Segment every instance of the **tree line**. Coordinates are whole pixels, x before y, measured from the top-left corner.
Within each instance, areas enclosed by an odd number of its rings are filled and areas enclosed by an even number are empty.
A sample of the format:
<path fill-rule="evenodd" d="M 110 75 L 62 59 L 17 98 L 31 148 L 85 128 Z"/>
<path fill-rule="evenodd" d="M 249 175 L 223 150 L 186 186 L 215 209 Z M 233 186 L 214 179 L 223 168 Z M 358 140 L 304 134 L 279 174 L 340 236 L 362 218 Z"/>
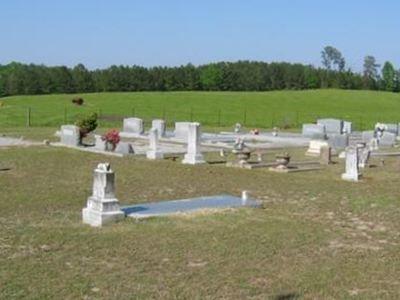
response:
<path fill-rule="evenodd" d="M 326 46 L 321 53 L 322 67 L 287 62 L 271 63 L 255 61 L 220 62 L 196 66 L 189 64 L 177 67 L 167 67 L 115 66 L 104 69 L 88 70 L 82 63 L 72 68 L 61 66 L 48 67 L 43 65 L 25 64 L 15 62 L 5 65 L 0 65 L 0 96 L 63 93 L 82 93 L 116 91 L 252 91 L 295 90 L 328 88 L 382 90 L 396 92 L 400 92 L 400 70 L 396 70 L 392 63 L 386 61 L 381 69 L 373 56 L 367 55 L 364 60 L 364 69 L 362 73 L 354 72 L 346 66 L 345 59 L 339 50 L 330 46 Z"/>

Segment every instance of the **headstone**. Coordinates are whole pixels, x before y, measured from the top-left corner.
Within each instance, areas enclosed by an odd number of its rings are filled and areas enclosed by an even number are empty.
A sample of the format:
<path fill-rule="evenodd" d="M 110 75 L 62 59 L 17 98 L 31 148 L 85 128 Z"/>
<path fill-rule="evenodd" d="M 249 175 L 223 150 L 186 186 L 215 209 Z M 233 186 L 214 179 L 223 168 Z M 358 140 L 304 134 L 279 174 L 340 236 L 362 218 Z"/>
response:
<path fill-rule="evenodd" d="M 342 133 L 349 134 L 351 134 L 353 132 L 352 123 L 352 122 L 347 121 L 343 121 L 343 128 Z"/>
<path fill-rule="evenodd" d="M 363 131 L 362 134 L 362 141 L 366 143 L 369 143 L 371 139 L 375 138 L 375 132 L 373 131 Z"/>
<path fill-rule="evenodd" d="M 242 125 L 240 123 L 236 123 L 234 128 L 234 132 L 236 133 L 240 133 L 241 131 Z"/>
<path fill-rule="evenodd" d="M 174 134 L 175 138 L 183 139 L 186 140 L 188 136 L 189 126 L 192 123 L 190 122 L 176 122 L 175 125 L 175 129 Z"/>
<path fill-rule="evenodd" d="M 102 136 L 98 135 L 93 136 L 95 137 L 95 146 L 93 146 L 97 149 L 102 150 L 104 151 L 106 148 L 105 141 L 102 140 Z"/>
<path fill-rule="evenodd" d="M 116 147 L 115 151 L 116 153 L 125 154 L 134 154 L 134 150 L 132 144 L 127 142 L 119 142 Z"/>
<path fill-rule="evenodd" d="M 198 123 L 190 123 L 189 126 L 187 152 L 184 157 L 182 163 L 187 164 L 198 164 L 205 163 L 203 156 L 200 151 L 201 138 L 200 124 Z"/>
<path fill-rule="evenodd" d="M 158 149 L 158 142 L 159 138 L 158 129 L 152 128 L 149 132 L 149 149 L 146 153 L 146 157 L 149 159 L 154 159 L 152 160 L 158 159 L 162 159 L 164 156 L 162 152 Z"/>
<path fill-rule="evenodd" d="M 346 152 L 345 173 L 342 174 L 342 178 L 343 180 L 352 181 L 359 181 L 361 177 L 361 173 L 359 171 L 359 162 L 358 149 L 355 147 L 347 147 Z"/>
<path fill-rule="evenodd" d="M 346 148 L 349 144 L 349 135 L 347 134 L 333 134 L 328 137 L 328 142 L 331 147 L 335 149 L 342 149 Z"/>
<path fill-rule="evenodd" d="M 387 128 L 385 131 L 388 132 L 395 134 L 396 136 L 399 135 L 399 128 L 398 124 L 391 123 L 387 123 L 385 124 Z"/>
<path fill-rule="evenodd" d="M 123 131 L 126 132 L 131 133 L 142 134 L 144 133 L 144 129 L 143 120 L 139 118 L 127 118 L 123 120 Z"/>
<path fill-rule="evenodd" d="M 303 124 L 302 130 L 302 134 L 305 138 L 306 137 L 314 139 L 322 139 L 322 140 L 326 138 L 326 132 L 325 127 L 324 125 L 310 124 Z"/>
<path fill-rule="evenodd" d="M 319 157 L 321 154 L 321 148 L 324 147 L 329 147 L 329 145 L 327 141 L 315 140 L 311 140 L 309 144 L 309 148 L 306 153 L 306 155 L 310 156 L 314 156 Z"/>
<path fill-rule="evenodd" d="M 325 126 L 325 130 L 327 134 L 341 134 L 343 130 L 343 121 L 338 119 L 320 119 L 316 121 L 318 125 Z"/>
<path fill-rule="evenodd" d="M 100 226 L 117 221 L 124 218 L 124 214 L 120 209 L 118 201 L 115 196 L 115 174 L 108 163 L 100 163 L 94 171 L 93 180 L 93 187 L 92 194 L 87 201 L 87 207 L 82 210 L 83 222 L 92 226 Z"/>
<path fill-rule="evenodd" d="M 323 165 L 328 165 L 332 163 L 332 159 L 331 161 L 332 155 L 332 148 L 328 146 L 329 147 L 323 146 L 325 147 L 321 147 L 320 152 L 320 163 Z"/>
<path fill-rule="evenodd" d="M 60 137 L 61 143 L 66 145 L 73 146 L 79 146 L 80 142 L 80 132 L 79 127 L 78 127 L 74 125 L 62 125 L 61 128 Z"/>
<path fill-rule="evenodd" d="M 379 142 L 377 138 L 372 138 L 368 144 L 370 151 L 375 151 L 379 150 Z"/>
<path fill-rule="evenodd" d="M 368 164 L 370 156 L 371 151 L 370 150 L 368 147 L 366 147 L 359 150 L 359 167 L 361 168 L 365 168 Z"/>
<path fill-rule="evenodd" d="M 385 147 L 391 147 L 395 145 L 396 141 L 396 134 L 386 131 L 385 131 L 379 139 L 379 145 Z"/>
<path fill-rule="evenodd" d="M 166 133 L 166 123 L 165 121 L 160 119 L 157 119 L 152 121 L 152 129 L 157 129 L 159 137 L 164 137 Z"/>

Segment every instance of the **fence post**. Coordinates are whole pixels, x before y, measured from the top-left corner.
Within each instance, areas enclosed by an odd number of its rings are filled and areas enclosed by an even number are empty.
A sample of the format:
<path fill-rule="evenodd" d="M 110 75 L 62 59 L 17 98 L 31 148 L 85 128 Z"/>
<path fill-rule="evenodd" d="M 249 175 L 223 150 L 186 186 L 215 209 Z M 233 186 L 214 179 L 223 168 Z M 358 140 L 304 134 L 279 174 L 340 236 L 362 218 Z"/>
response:
<path fill-rule="evenodd" d="M 68 116 L 67 112 L 67 108 L 65 105 L 64 112 L 64 120 L 63 124 L 67 124 L 68 122 L 67 123 Z"/>
<path fill-rule="evenodd" d="M 28 107 L 27 109 L 27 113 L 26 126 L 29 127 L 31 126 L 31 107 Z"/>

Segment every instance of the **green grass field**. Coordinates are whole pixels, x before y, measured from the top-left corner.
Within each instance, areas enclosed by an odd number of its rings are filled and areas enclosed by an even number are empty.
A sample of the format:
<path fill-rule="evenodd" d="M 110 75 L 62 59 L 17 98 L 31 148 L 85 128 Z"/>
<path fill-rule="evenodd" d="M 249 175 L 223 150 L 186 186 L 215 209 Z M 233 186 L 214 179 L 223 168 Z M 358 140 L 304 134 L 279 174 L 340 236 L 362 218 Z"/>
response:
<path fill-rule="evenodd" d="M 121 117 L 135 115 L 148 121 L 154 118 L 164 118 L 171 124 L 175 121 L 198 121 L 207 126 L 232 126 L 238 121 L 248 127 L 270 128 L 275 126 L 293 128 L 299 128 L 302 123 L 315 121 L 317 117 L 337 117 L 353 121 L 359 130 L 373 126 L 377 121 L 388 122 L 400 122 L 400 94 L 366 91 L 322 90 L 306 91 L 246 92 L 175 92 L 109 93 L 87 94 L 81 95 L 85 100 L 84 107 L 75 107 L 71 102 L 74 95 L 20 96 L 3 98 L 4 105 L 0 109 L 0 126 L 7 127 L 26 126 L 27 108 L 31 107 L 31 125 L 46 127 L 50 126 L 55 127 L 65 123 L 70 123 L 74 121 L 77 115 L 92 111 L 101 113 L 101 126 L 121 126 Z"/>
<path fill-rule="evenodd" d="M 291 299 L 398 299 L 400 294 L 399 223 L 399 161 L 395 158 L 387 159 L 384 168 L 376 158 L 371 162 L 378 167 L 364 170 L 364 182 L 356 184 L 342 181 L 343 163 L 332 165 L 322 171 L 290 174 L 275 174 L 266 169 L 252 170 L 234 169 L 216 165 L 188 166 L 172 161 L 151 162 L 139 157 L 123 158 L 106 157 L 67 149 L 41 146 L 37 147 L 1 149 L 0 154 L 1 167 L 9 167 L 10 171 L 0 171 L 0 299 Z M 92 170 L 97 163 L 106 159 L 110 161 L 116 173 L 117 196 L 123 204 L 228 193 L 239 196 L 242 189 L 250 190 L 253 196 L 263 201 L 264 209 L 242 209 L 213 214 L 150 219 L 137 222 L 128 219 L 101 229 L 92 228 L 81 223 L 81 210 L 91 192 Z M 305 155 L 302 150 L 292 153 L 297 161 Z M 272 160 L 275 154 L 270 151 L 264 159 Z"/>

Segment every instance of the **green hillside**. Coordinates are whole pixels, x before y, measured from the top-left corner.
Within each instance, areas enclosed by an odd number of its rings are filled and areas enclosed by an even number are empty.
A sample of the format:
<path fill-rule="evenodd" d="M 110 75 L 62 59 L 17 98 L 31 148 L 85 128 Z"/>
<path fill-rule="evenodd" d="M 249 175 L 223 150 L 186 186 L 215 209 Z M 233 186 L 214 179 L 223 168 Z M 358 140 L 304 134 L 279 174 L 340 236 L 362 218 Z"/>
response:
<path fill-rule="evenodd" d="M 122 117 L 135 115 L 146 120 L 153 118 L 164 118 L 169 122 L 189 120 L 198 121 L 204 125 L 213 126 L 231 126 L 238 121 L 248 126 L 267 128 L 275 126 L 291 128 L 299 127 L 303 122 L 312 122 L 319 117 L 337 117 L 353 121 L 358 129 L 368 128 L 378 121 L 387 122 L 400 122 L 400 94 L 369 91 L 321 90 L 300 91 L 248 92 L 149 92 L 127 93 L 99 93 L 78 95 L 84 98 L 85 102 L 83 106 L 79 107 L 71 103 L 72 95 L 19 96 L 2 98 L 3 105 L 0 109 L 0 126 L 9 127 L 25 126 L 29 107 L 31 118 L 31 126 L 58 126 L 64 123 L 73 122 L 78 114 L 94 111 L 101 113 L 101 126 L 120 126 Z"/>

